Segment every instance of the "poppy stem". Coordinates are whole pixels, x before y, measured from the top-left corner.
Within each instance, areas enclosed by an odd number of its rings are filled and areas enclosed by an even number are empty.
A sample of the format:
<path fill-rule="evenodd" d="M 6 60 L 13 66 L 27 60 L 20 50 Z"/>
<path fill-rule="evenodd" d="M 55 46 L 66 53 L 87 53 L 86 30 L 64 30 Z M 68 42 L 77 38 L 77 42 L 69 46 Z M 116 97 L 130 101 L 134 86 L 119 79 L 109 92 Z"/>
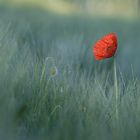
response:
<path fill-rule="evenodd" d="M 118 120 L 119 117 L 118 114 L 119 116 L 118 111 L 118 100 L 119 96 L 118 91 L 118 84 L 117 73 L 117 69 L 116 64 L 117 66 L 116 59 L 114 56 L 114 81 L 115 93 L 116 107 L 116 119 Z"/>

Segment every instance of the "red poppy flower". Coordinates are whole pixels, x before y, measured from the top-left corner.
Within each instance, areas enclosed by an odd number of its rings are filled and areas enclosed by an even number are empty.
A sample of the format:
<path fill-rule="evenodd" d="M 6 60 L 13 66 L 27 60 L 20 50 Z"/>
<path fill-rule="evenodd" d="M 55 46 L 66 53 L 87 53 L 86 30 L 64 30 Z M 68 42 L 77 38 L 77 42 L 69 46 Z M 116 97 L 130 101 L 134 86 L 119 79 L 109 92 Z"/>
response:
<path fill-rule="evenodd" d="M 110 57 L 114 56 L 115 53 L 117 49 L 117 43 L 118 45 L 117 40 L 117 35 L 114 33 L 110 33 L 104 36 L 104 37 L 97 41 L 93 47 L 93 53 L 95 57 L 96 60 L 101 60 L 106 58 L 110 58 Z"/>

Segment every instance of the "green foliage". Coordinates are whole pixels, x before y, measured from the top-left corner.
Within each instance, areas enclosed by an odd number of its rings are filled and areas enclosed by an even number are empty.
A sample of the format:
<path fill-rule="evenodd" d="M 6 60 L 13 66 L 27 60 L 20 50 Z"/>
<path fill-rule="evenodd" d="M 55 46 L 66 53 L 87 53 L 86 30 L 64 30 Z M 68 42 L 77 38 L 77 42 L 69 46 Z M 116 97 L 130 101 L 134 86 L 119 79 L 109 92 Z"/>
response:
<path fill-rule="evenodd" d="M 1 139 L 8 140 L 25 140 L 60 140 L 103 140 L 125 140 L 136 140 L 140 139 L 140 104 L 140 82 L 138 73 L 139 51 L 139 38 L 140 34 L 139 27 L 139 21 L 124 21 L 117 19 L 87 19 L 80 17 L 64 17 L 53 15 L 47 12 L 39 11 L 34 14 L 35 10 L 13 9 L 1 8 L 0 17 L 0 90 L 0 133 Z M 113 71 L 112 67 L 113 63 L 113 58 L 99 62 L 95 62 L 92 55 L 92 46 L 95 41 L 106 33 L 113 31 L 117 33 L 119 38 L 119 46 L 117 54 L 117 72 L 119 100 L 118 109 L 120 119 L 116 120 L 115 113 L 115 100 Z M 132 69 L 130 64 L 133 64 Z"/>

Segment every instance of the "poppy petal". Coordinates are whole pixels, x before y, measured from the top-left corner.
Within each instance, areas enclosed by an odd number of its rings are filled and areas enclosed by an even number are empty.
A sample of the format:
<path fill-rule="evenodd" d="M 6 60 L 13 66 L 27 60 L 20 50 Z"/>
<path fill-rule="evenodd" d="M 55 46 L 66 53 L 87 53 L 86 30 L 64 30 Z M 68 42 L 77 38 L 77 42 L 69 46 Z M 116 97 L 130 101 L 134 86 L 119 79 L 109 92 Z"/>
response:
<path fill-rule="evenodd" d="M 104 37 L 97 41 L 93 47 L 93 53 L 95 57 L 96 60 L 100 60 L 114 56 L 115 53 L 117 48 L 117 35 L 114 33 L 110 33 L 104 36 Z"/>

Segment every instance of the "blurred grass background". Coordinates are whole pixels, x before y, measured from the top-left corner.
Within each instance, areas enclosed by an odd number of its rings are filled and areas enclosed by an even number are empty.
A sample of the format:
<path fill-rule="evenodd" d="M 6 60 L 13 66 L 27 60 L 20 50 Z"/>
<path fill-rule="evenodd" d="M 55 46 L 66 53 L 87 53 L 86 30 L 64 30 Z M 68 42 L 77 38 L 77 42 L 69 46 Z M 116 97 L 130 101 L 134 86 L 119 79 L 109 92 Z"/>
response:
<path fill-rule="evenodd" d="M 70 0 L 64 1 L 58 0 L 51 0 L 45 1 L 33 0 L 1 0 L 0 11 L 0 137 L 4 140 L 60 140 L 86 140 L 106 140 L 125 140 L 140 140 L 140 123 L 139 119 L 140 115 L 140 111 L 139 102 L 140 104 L 139 55 L 140 50 L 139 41 L 140 34 L 139 5 L 139 1 L 126 0 L 122 1 L 116 0 L 112 1 L 108 0 L 97 1 L 97 0 L 92 1 Z M 94 60 L 92 52 L 92 47 L 96 40 L 110 32 L 117 32 L 119 44 L 117 54 L 117 67 L 118 85 L 119 103 L 118 107 L 119 113 L 119 120 L 116 121 L 114 110 L 115 104 L 114 82 L 112 65 L 113 58 L 98 62 Z"/>
<path fill-rule="evenodd" d="M 118 0 L 100 0 L 102 1 L 94 0 L 1 0 L 2 5 L 3 4 L 16 5 L 21 6 L 26 5 L 34 6 L 49 10 L 52 12 L 54 12 L 62 14 L 88 14 L 92 16 L 120 16 L 131 17 L 137 15 L 139 12 L 140 4 L 139 0 L 122 0 L 124 1 Z"/>

